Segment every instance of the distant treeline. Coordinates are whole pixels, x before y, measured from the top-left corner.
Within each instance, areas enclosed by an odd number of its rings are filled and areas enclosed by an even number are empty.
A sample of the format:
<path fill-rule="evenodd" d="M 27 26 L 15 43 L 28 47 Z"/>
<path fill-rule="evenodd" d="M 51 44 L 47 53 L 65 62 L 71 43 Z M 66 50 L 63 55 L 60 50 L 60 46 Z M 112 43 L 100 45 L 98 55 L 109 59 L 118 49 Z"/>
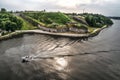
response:
<path fill-rule="evenodd" d="M 120 20 L 120 17 L 110 17 L 112 16 L 108 17 L 108 18 Z"/>

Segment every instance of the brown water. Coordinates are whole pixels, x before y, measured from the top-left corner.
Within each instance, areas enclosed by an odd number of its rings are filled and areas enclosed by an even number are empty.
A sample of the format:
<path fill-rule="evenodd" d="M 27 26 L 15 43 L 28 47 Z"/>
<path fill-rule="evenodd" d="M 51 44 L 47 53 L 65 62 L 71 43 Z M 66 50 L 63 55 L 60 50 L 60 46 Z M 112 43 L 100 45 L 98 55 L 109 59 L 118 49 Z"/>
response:
<path fill-rule="evenodd" d="M 74 39 L 59 37 L 55 37 L 46 35 L 34 34 L 32 35 L 26 34 L 20 37 L 11 39 L 5 41 L 1 41 L 0 44 L 0 80 L 120 80 L 120 29 L 120 21 L 114 20 L 114 25 L 101 31 L 99 35 L 86 41 L 82 41 L 79 39 Z M 27 63 L 23 63 L 21 62 L 21 58 L 25 56 L 33 56 L 34 58 L 33 60 Z"/>

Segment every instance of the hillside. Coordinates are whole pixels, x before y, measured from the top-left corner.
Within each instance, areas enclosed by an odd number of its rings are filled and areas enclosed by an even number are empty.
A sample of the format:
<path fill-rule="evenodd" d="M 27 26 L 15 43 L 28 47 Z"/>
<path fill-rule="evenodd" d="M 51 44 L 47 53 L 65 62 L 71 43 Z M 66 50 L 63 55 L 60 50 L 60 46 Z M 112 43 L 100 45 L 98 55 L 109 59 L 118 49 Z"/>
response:
<path fill-rule="evenodd" d="M 38 21 L 36 22 L 39 22 L 43 24 L 44 26 L 54 28 L 57 26 L 63 26 L 67 24 L 65 23 L 71 22 L 71 19 L 67 16 L 62 13 L 58 12 L 31 12 L 33 13 L 29 12 L 26 12 L 23 14 L 34 19 Z"/>
<path fill-rule="evenodd" d="M 66 14 L 59 12 L 48 12 L 42 11 L 36 12 L 32 11 L 34 12 L 28 12 L 30 11 L 21 13 L 21 17 L 27 21 L 35 26 L 37 26 L 43 30 L 53 32 L 67 32 L 82 33 L 86 33 L 90 32 L 90 33 L 94 31 L 95 29 L 100 28 L 101 28 L 106 25 L 112 25 L 113 23 L 109 18 L 102 15 L 97 14 L 93 14 L 87 13 L 75 15 Z"/>
<path fill-rule="evenodd" d="M 35 26 L 37 26 L 41 29 L 45 31 L 54 32 L 66 32 L 81 33 L 87 33 L 88 31 L 87 25 L 81 23 L 76 21 L 70 17 L 70 16 L 60 12 L 47 12 L 42 11 L 38 12 L 25 12 L 21 14 L 22 19 L 23 18 L 34 25 Z"/>

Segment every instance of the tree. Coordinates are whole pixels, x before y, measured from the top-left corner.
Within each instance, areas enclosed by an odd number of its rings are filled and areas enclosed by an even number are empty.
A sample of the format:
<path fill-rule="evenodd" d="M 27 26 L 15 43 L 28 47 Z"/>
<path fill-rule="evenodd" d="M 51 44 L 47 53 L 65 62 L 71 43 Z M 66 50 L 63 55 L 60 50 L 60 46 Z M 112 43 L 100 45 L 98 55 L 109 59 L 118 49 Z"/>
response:
<path fill-rule="evenodd" d="M 5 26 L 5 30 L 9 32 L 10 30 L 10 23 L 11 23 L 8 19 L 7 22 L 6 20 L 4 24 Z"/>
<path fill-rule="evenodd" d="M 6 9 L 5 8 L 1 8 L 1 12 L 6 12 Z"/>
<path fill-rule="evenodd" d="M 82 14 L 85 15 L 85 19 L 88 24 L 92 27 L 103 27 L 105 25 L 112 25 L 113 23 L 110 19 L 102 15 L 98 14 Z"/>
<path fill-rule="evenodd" d="M 11 22 L 9 26 L 10 26 L 10 31 L 13 32 L 17 29 L 17 24 L 15 22 Z"/>
<path fill-rule="evenodd" d="M 4 31 L 12 32 L 16 30 L 20 30 L 22 26 L 23 23 L 22 20 L 19 19 L 11 14 L 7 12 L 5 13 L 0 13 L 0 29 Z"/>
<path fill-rule="evenodd" d="M 3 21 L 2 20 L 0 28 L 3 30 L 6 30 L 5 25 L 5 23 L 7 22 Z"/>
<path fill-rule="evenodd" d="M 23 22 L 19 19 L 17 19 L 16 23 L 15 21 L 17 28 L 16 29 L 18 30 L 22 28 L 23 24 Z"/>
<path fill-rule="evenodd" d="M 12 31 L 10 32 L 14 32 L 17 28 L 17 24 L 14 22 L 12 22 L 8 20 L 9 21 L 5 21 L 4 26 L 5 24 L 5 30 L 9 32 Z"/>

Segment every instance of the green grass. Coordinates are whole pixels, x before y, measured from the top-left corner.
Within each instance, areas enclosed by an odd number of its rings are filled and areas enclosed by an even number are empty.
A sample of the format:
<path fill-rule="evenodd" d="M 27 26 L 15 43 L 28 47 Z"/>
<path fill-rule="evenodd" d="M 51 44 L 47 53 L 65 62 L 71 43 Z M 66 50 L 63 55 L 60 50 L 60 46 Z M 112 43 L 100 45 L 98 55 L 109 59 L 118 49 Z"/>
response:
<path fill-rule="evenodd" d="M 36 13 L 25 13 L 26 15 L 31 17 L 39 21 L 40 22 L 47 24 L 45 25 L 55 23 L 61 25 L 63 25 L 71 21 L 71 19 L 66 15 L 60 12 L 40 12 Z"/>
<path fill-rule="evenodd" d="M 42 23 L 46 26 L 44 27 L 55 28 L 64 28 L 69 26 L 67 24 L 69 23 L 70 24 L 69 27 L 74 27 L 74 26 L 78 28 L 88 27 L 86 26 L 88 25 L 83 24 L 79 22 L 78 22 L 71 17 L 73 16 L 69 16 L 63 13 L 59 12 L 31 12 L 33 13 L 29 12 L 25 12 L 24 14 L 30 18 L 40 23 Z M 72 25 L 74 24 L 71 24 L 71 22 L 76 24 Z"/>
<path fill-rule="evenodd" d="M 74 16 L 67 15 L 63 13 L 59 12 L 31 12 L 33 13 L 29 12 L 25 12 L 24 14 L 32 19 L 37 22 L 41 24 L 45 24 L 41 26 L 52 28 L 60 28 L 71 27 L 75 27 L 79 29 L 88 28 L 89 33 L 91 33 L 95 30 L 101 28 L 96 26 L 94 27 L 89 24 L 88 23 L 86 20 L 85 16 L 84 15 L 80 16 L 76 16 L 81 19 L 82 22 L 75 20 L 72 18 Z M 29 26 L 33 26 L 32 25 L 25 21 L 22 22 L 24 22 L 24 26 L 21 28 L 25 30 L 28 29 L 32 29 L 30 28 L 34 29 L 35 28 Z M 100 15 L 96 15 L 99 16 L 100 18 Z M 95 15 L 92 16 L 95 17 Z M 102 25 L 101 27 L 103 27 Z"/>
<path fill-rule="evenodd" d="M 92 33 L 95 29 L 99 29 L 98 28 L 88 27 L 90 26 L 87 27 L 89 31 L 87 32 Z"/>
<path fill-rule="evenodd" d="M 39 28 L 36 26 L 34 26 L 22 18 L 17 16 L 17 18 L 21 19 L 23 21 L 23 25 L 21 29 L 22 30 L 33 30 Z"/>

